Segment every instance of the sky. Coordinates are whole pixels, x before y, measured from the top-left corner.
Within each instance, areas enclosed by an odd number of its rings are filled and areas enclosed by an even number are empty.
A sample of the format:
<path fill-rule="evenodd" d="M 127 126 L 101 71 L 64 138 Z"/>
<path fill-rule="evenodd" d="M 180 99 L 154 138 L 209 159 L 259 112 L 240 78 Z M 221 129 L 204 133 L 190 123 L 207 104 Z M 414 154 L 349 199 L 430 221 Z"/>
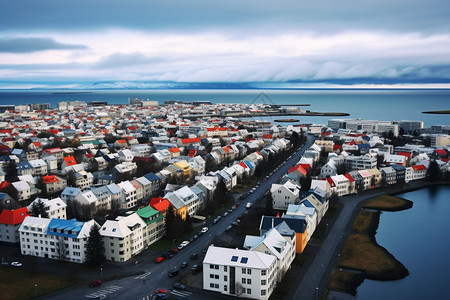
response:
<path fill-rule="evenodd" d="M 142 87 L 159 82 L 206 83 L 255 83 L 259 86 L 314 87 L 352 86 L 357 87 L 439 87 L 450 88 L 450 0 L 366 0 L 316 1 L 294 0 L 276 1 L 258 0 L 161 0 L 108 0 L 1 0 L 0 5 L 0 89 L 15 88 L 80 88 L 103 82 L 112 87 L 122 87 L 132 82 L 140 82 Z"/>

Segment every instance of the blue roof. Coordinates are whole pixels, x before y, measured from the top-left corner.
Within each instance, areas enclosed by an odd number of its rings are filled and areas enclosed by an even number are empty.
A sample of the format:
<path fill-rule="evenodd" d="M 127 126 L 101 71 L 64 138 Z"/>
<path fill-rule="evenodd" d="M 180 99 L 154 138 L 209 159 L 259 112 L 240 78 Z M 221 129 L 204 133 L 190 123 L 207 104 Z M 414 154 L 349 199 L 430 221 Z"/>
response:
<path fill-rule="evenodd" d="M 149 173 L 143 176 L 150 181 L 157 181 L 161 179 L 153 173 Z"/>
<path fill-rule="evenodd" d="M 304 200 L 306 201 L 302 202 L 306 207 L 314 208 L 314 207 L 308 200 Z"/>
<path fill-rule="evenodd" d="M 17 164 L 17 169 L 20 170 L 27 169 L 31 169 L 33 168 L 31 164 L 27 161 L 23 161 L 25 162 L 21 162 Z"/>
<path fill-rule="evenodd" d="M 263 216 L 263 219 L 261 223 L 261 227 L 260 230 L 262 231 L 266 231 L 278 225 L 284 221 L 289 227 L 297 233 L 304 233 L 307 227 L 306 217 L 304 216 L 292 216 L 286 215 L 282 217 Z"/>
<path fill-rule="evenodd" d="M 357 144 L 358 149 L 370 149 L 370 144 Z"/>
<path fill-rule="evenodd" d="M 404 167 L 405 166 L 394 164 L 390 165 L 390 167 L 391 167 L 397 171 L 403 171 L 407 169 Z"/>
<path fill-rule="evenodd" d="M 251 169 L 249 170 L 253 169 L 253 168 L 252 164 L 248 161 L 244 161 L 244 163 Z"/>
<path fill-rule="evenodd" d="M 106 186 L 111 193 L 113 194 L 120 193 L 122 192 L 121 188 L 116 185 L 117 184 L 110 184 Z"/>
<path fill-rule="evenodd" d="M 83 222 L 78 221 L 75 219 L 70 220 L 58 219 L 51 219 L 51 220 L 47 228 L 47 234 L 66 237 L 77 238 L 81 230 L 85 223 Z"/>
<path fill-rule="evenodd" d="M 78 195 L 81 190 L 79 189 L 81 188 L 71 187 L 67 187 L 62 191 L 61 195 L 75 196 Z"/>

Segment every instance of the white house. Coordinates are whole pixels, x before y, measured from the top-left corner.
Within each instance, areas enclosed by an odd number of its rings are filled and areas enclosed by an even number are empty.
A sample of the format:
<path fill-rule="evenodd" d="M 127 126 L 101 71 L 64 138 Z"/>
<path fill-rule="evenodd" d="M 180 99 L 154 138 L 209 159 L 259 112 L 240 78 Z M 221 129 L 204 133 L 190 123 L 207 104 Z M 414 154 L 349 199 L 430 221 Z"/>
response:
<path fill-rule="evenodd" d="M 137 194 L 136 189 L 133 184 L 132 185 L 130 181 L 124 181 L 117 184 L 117 185 L 122 191 L 124 196 L 123 198 L 124 202 L 122 202 L 122 209 L 126 209 L 134 207 L 137 205 L 137 201 L 141 199 L 137 199 Z"/>
<path fill-rule="evenodd" d="M 330 177 L 333 181 L 335 185 L 335 192 L 339 195 L 337 196 L 342 196 L 348 194 L 349 188 L 349 180 L 343 175 L 336 175 Z"/>
<path fill-rule="evenodd" d="M 300 188 L 298 185 L 294 184 L 289 181 L 285 182 L 287 183 L 281 184 L 272 184 L 270 191 L 272 196 L 273 205 L 273 209 L 287 210 L 289 204 L 297 204 L 300 199 Z"/>
<path fill-rule="evenodd" d="M 100 229 L 99 232 L 103 237 L 105 249 L 105 255 L 107 260 L 122 262 L 126 261 L 141 252 L 144 248 L 144 232 L 146 229 L 146 224 L 135 212 L 125 217 L 117 217 L 116 220 L 107 220 Z"/>
<path fill-rule="evenodd" d="M 203 261 L 203 289 L 217 292 L 223 294 L 255 299 L 269 299 L 269 298 L 276 286 L 277 276 L 277 261 L 275 256 L 255 251 L 217 247 L 210 245 Z"/>
<path fill-rule="evenodd" d="M 67 215 L 66 211 L 67 207 L 66 203 L 63 202 L 61 198 L 57 197 L 57 198 L 50 199 L 42 198 L 37 198 L 28 206 L 28 210 L 30 210 L 34 203 L 41 201 L 45 206 L 46 211 L 48 215 L 48 218 L 53 219 L 67 219 Z"/>
<path fill-rule="evenodd" d="M 74 220 L 53 219 L 32 217 L 26 217 L 23 222 L 19 230 L 20 240 L 21 254 L 67 261 L 79 263 L 83 263 L 87 260 L 85 250 L 90 231 L 93 226 L 99 226 L 92 220 L 85 222 Z"/>

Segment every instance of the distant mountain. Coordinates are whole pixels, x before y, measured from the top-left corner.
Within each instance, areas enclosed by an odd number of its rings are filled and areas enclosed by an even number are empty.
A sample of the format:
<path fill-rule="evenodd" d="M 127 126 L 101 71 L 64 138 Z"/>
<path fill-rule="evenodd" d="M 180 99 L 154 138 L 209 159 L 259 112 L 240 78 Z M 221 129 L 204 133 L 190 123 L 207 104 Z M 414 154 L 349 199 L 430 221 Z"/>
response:
<path fill-rule="evenodd" d="M 246 89 L 257 88 L 252 86 L 248 83 L 197 83 L 175 82 L 156 82 L 134 81 L 106 81 L 104 82 L 97 82 L 90 85 L 83 86 L 83 89 L 148 89 Z"/>

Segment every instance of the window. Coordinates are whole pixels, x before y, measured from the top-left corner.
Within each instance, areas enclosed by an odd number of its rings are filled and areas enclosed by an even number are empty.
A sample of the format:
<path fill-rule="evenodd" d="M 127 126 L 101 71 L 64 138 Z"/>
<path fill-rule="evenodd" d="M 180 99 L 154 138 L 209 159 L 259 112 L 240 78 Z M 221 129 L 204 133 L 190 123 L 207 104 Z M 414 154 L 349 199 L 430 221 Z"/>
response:
<path fill-rule="evenodd" d="M 210 266 L 210 269 L 214 269 L 214 265 L 212 263 Z"/>
<path fill-rule="evenodd" d="M 251 294 L 251 289 L 247 289 L 247 294 Z"/>
<path fill-rule="evenodd" d="M 246 274 L 246 268 L 242 268 L 242 274 Z"/>
<path fill-rule="evenodd" d="M 214 283 L 210 283 L 210 288 L 214 288 Z"/>
<path fill-rule="evenodd" d="M 265 296 L 266 294 L 266 290 L 261 290 L 261 296 Z"/>
<path fill-rule="evenodd" d="M 224 291 L 227 291 L 227 285 L 224 285 Z"/>
<path fill-rule="evenodd" d="M 242 257 L 240 262 L 245 264 L 246 262 L 247 264 L 248 258 L 247 257 Z"/>
<path fill-rule="evenodd" d="M 226 274 L 224 277 L 224 281 L 227 282 L 227 280 L 228 276 Z"/>
<path fill-rule="evenodd" d="M 236 262 L 237 262 L 238 258 L 238 256 L 232 256 L 231 261 Z"/>
<path fill-rule="evenodd" d="M 242 284 L 246 284 L 246 278 L 242 278 Z"/>
<path fill-rule="evenodd" d="M 262 286 L 266 285 L 266 280 L 261 280 L 261 284 Z"/>
<path fill-rule="evenodd" d="M 224 266 L 224 272 L 227 272 L 227 266 Z"/>
<path fill-rule="evenodd" d="M 214 274 L 210 274 L 210 278 L 214 278 Z"/>
<path fill-rule="evenodd" d="M 251 269 L 247 269 L 247 274 L 251 275 L 252 271 L 251 273 Z"/>

